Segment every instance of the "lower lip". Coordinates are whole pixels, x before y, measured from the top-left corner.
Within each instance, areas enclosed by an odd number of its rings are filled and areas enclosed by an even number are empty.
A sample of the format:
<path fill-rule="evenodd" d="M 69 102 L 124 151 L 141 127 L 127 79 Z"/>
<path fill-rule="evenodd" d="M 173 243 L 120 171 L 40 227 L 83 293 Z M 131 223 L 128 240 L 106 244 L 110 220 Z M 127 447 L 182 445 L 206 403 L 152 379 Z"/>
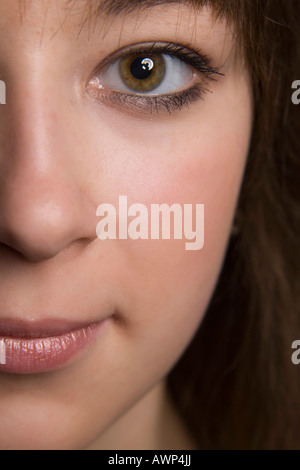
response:
<path fill-rule="evenodd" d="M 51 371 L 59 368 L 67 363 L 81 352 L 87 349 L 100 332 L 102 326 L 104 321 L 89 325 L 56 335 L 44 337 L 21 337 L 20 333 L 17 337 L 6 335 L 0 335 L 0 356 L 2 364 L 0 364 L 0 372 L 12 374 L 34 374 Z"/>

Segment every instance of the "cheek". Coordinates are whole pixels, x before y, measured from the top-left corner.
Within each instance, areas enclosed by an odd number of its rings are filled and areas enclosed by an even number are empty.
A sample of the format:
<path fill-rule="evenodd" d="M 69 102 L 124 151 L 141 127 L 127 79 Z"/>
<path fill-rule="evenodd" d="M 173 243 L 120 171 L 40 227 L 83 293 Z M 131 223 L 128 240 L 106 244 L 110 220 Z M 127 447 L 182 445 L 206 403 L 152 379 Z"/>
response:
<path fill-rule="evenodd" d="M 221 139 L 213 139 L 208 135 L 190 141 L 188 151 L 183 143 L 177 145 L 177 149 L 158 165 L 158 153 L 146 168 L 137 170 L 132 165 L 132 179 L 129 175 L 127 182 L 122 179 L 115 197 L 121 193 L 127 195 L 130 203 L 141 202 L 149 208 L 152 203 L 167 203 L 170 207 L 173 203 L 186 204 L 204 204 L 205 209 L 204 224 L 205 243 L 200 251 L 189 251 L 185 249 L 186 240 L 126 240 L 126 245 L 115 248 L 115 260 L 121 278 L 126 280 L 127 296 L 131 297 L 127 312 L 129 324 L 144 357 L 156 345 L 161 352 L 161 344 L 167 345 L 162 356 L 167 364 L 180 354 L 201 322 L 216 283 L 222 264 L 246 159 L 248 145 L 248 137 L 246 132 L 244 138 L 239 139 L 227 137 L 226 143 Z"/>
<path fill-rule="evenodd" d="M 181 353 L 202 319 L 216 283 L 222 265 L 246 161 L 251 130 L 251 108 L 247 87 L 240 91 L 236 83 L 231 82 L 230 87 L 223 89 L 222 100 L 214 98 L 207 105 L 199 104 L 191 114 L 183 112 L 173 118 L 162 119 L 158 125 L 156 117 L 147 122 L 130 120 L 121 127 L 117 120 L 110 126 L 114 131 L 104 146 L 110 149 L 110 158 L 106 162 L 102 187 L 98 194 L 97 204 L 108 202 L 118 207 L 118 197 L 125 194 L 128 198 L 128 205 L 139 203 L 146 205 L 150 214 L 150 204 L 183 204 L 204 204 L 204 247 L 198 251 L 186 251 L 185 246 L 186 240 L 140 240 L 112 241 L 104 256 L 116 285 L 121 286 L 122 298 L 127 298 L 126 305 L 120 307 L 127 321 L 127 325 L 144 355 L 152 351 L 155 343 L 159 352 L 162 344 L 168 345 L 163 352 L 167 362 Z"/>

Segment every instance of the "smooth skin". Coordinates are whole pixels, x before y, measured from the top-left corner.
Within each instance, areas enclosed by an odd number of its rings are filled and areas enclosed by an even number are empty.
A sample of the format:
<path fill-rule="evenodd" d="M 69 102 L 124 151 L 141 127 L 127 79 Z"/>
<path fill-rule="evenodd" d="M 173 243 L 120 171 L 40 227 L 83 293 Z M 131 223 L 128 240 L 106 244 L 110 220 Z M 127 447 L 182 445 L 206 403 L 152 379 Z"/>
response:
<path fill-rule="evenodd" d="M 30 321 L 51 318 L 91 323 L 107 318 L 101 334 L 86 351 L 58 370 L 48 373 L 28 376 L 0 375 L 0 449 L 190 449 L 194 444 L 165 392 L 165 378 L 187 347 L 201 323 L 216 284 L 225 254 L 247 158 L 252 124 L 252 106 L 251 87 L 243 61 L 237 53 L 232 31 L 223 19 L 214 21 L 210 9 L 195 10 L 187 5 L 164 5 L 128 14 L 104 16 L 82 27 L 84 0 L 71 9 L 65 0 L 34 0 L 28 1 L 0 0 L 0 77 L 7 85 L 7 104 L 0 106 L 0 316 Z M 183 110 L 151 112 L 102 102 L 93 92 L 91 77 L 98 64 L 110 54 L 125 46 L 149 41 L 161 41 L 187 45 L 208 55 L 224 75 L 206 83 L 209 92 Z M 205 242 L 202 250 L 185 251 L 185 240 L 99 240 L 96 235 L 96 208 L 103 203 L 118 204 L 119 195 L 127 195 L 129 203 L 205 204 Z"/>

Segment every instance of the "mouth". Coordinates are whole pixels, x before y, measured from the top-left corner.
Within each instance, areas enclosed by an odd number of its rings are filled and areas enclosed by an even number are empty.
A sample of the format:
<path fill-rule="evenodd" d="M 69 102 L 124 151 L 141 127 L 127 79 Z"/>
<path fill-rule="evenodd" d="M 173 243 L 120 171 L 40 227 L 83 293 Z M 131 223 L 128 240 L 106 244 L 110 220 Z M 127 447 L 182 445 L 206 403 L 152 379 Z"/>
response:
<path fill-rule="evenodd" d="M 28 322 L 13 320 L 0 320 L 0 373 L 17 374 L 35 374 L 52 371 L 59 368 L 67 363 L 73 358 L 88 348 L 94 341 L 100 333 L 107 319 L 97 322 L 85 324 L 77 324 L 59 321 L 32 321 Z"/>

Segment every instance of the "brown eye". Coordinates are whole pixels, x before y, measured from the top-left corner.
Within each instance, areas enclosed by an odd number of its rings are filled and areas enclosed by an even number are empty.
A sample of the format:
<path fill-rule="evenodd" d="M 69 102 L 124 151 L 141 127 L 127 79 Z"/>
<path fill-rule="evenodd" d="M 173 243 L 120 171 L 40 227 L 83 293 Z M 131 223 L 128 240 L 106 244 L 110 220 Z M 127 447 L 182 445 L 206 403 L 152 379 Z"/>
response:
<path fill-rule="evenodd" d="M 150 92 L 159 86 L 165 77 L 166 67 L 164 57 L 160 54 L 149 54 L 151 55 L 143 54 L 131 54 L 121 59 L 119 63 L 119 68 L 122 79 L 125 85 L 131 90 L 137 93 L 142 92 Z"/>
<path fill-rule="evenodd" d="M 159 50 L 154 50 L 153 44 L 148 47 L 141 45 L 142 49 L 138 50 L 122 50 L 107 58 L 98 66 L 88 84 L 88 90 L 95 92 L 102 97 L 108 96 L 116 98 L 119 93 L 119 99 L 128 95 L 127 99 L 132 99 L 135 95 L 138 101 L 144 96 L 156 98 L 178 93 L 200 82 L 201 76 L 205 76 L 214 72 L 210 67 L 206 73 L 207 66 L 203 58 L 196 53 L 191 56 L 192 52 L 187 52 L 180 46 L 176 46 L 179 50 L 171 50 L 172 54 L 168 54 L 170 45 L 166 52 Z M 191 64 L 193 58 L 195 64 Z"/>

